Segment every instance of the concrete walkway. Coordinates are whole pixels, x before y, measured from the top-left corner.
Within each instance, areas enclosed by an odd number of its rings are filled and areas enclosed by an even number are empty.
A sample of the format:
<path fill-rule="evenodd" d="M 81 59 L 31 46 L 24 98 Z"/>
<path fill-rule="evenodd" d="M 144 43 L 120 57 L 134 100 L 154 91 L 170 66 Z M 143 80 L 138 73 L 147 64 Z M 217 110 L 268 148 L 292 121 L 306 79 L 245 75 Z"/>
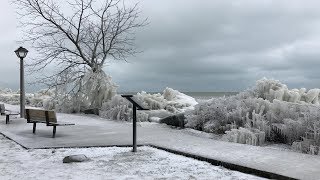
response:
<path fill-rule="evenodd" d="M 165 125 L 150 123 L 141 123 L 138 127 L 138 145 L 151 145 L 163 148 L 203 157 L 254 169 L 265 171 L 297 179 L 320 179 L 320 156 L 314 156 L 268 148 L 245 145 L 214 140 L 206 137 L 200 137 L 187 131 L 174 129 Z M 132 144 L 132 123 L 111 121 L 94 116 L 63 114 L 58 114 L 58 121 L 71 122 L 75 123 L 75 126 L 57 127 L 57 131 L 56 138 L 51 138 L 52 134 L 52 127 L 46 127 L 45 124 L 38 124 L 36 134 L 32 134 L 32 124 L 27 124 L 26 120 L 18 118 L 12 118 L 9 124 L 5 124 L 5 116 L 0 116 L 0 132 L 6 136 L 27 148 L 47 148 L 70 147 L 114 146 L 126 146 Z"/>

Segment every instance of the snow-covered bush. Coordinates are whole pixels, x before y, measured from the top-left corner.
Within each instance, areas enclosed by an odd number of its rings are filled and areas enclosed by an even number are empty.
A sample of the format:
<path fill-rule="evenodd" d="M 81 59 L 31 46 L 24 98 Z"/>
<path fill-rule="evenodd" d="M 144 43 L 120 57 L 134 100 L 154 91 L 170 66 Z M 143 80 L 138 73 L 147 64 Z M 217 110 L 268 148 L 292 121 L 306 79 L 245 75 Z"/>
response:
<path fill-rule="evenodd" d="M 271 102 L 275 99 L 282 101 L 297 103 L 305 103 L 319 105 L 319 99 L 320 89 L 310 89 L 308 92 L 305 88 L 297 89 L 288 89 L 288 87 L 284 84 L 277 80 L 273 80 L 264 78 L 262 79 L 257 81 L 256 86 L 254 90 L 255 95 L 258 97 L 269 100 Z"/>
<path fill-rule="evenodd" d="M 267 135 L 269 130 L 267 126 L 265 114 L 266 110 L 269 106 L 270 102 L 267 101 L 260 98 L 253 98 L 243 99 L 238 96 L 214 98 L 206 102 L 201 103 L 195 106 L 195 110 L 187 115 L 187 126 L 196 129 L 206 131 L 206 132 L 223 133 L 227 130 L 230 130 L 231 125 L 238 127 L 243 127 L 247 124 L 253 127 L 265 130 Z M 260 112 L 257 114 L 254 112 Z"/>
<path fill-rule="evenodd" d="M 101 71 L 94 72 L 90 71 L 84 75 L 82 82 L 83 86 L 82 89 L 83 93 L 83 97 L 87 102 L 85 103 L 88 103 L 90 108 L 100 108 L 102 105 L 102 103 L 106 102 L 116 95 L 116 91 L 118 86 L 112 82 L 112 78 L 101 70 Z"/>
<path fill-rule="evenodd" d="M 132 104 L 125 99 L 119 95 L 115 95 L 110 101 L 103 103 L 102 107 L 99 113 L 100 116 L 104 118 L 109 119 L 125 121 L 132 121 Z M 148 119 L 148 114 L 142 111 L 137 111 L 137 120 L 140 121 L 147 121 Z"/>
<path fill-rule="evenodd" d="M 182 113 L 189 110 L 192 110 L 195 104 L 197 104 L 196 100 L 193 98 L 170 88 L 166 88 L 163 92 L 163 94 L 158 93 L 156 94 L 150 94 L 145 92 L 137 93 L 134 97 L 136 101 L 146 108 L 150 109 L 150 111 L 137 111 L 137 119 L 141 121 L 153 121 L 157 121 L 162 118 L 175 114 Z M 123 98 L 119 95 L 115 95 L 110 101 L 103 103 L 102 107 L 100 111 L 100 115 L 105 118 L 117 120 L 130 121 L 132 120 L 132 105 L 127 100 Z"/>
<path fill-rule="evenodd" d="M 100 116 L 107 119 L 119 120 L 128 121 L 130 120 L 130 116 L 131 112 L 129 107 L 131 106 L 129 102 L 125 99 L 119 95 L 115 95 L 111 100 L 111 101 L 103 103 L 102 107 L 99 113 Z"/>
<path fill-rule="evenodd" d="M 193 112 L 193 114 L 188 114 L 187 117 L 188 117 L 186 126 L 189 127 L 202 131 L 211 132 L 216 132 L 216 133 L 220 132 L 224 130 L 223 127 L 234 122 L 239 120 L 238 118 L 234 118 L 233 121 L 228 121 L 228 111 L 227 106 L 224 105 L 227 104 L 228 99 L 224 97 L 221 98 L 215 98 L 195 106 L 195 108 Z"/>
<path fill-rule="evenodd" d="M 15 92 L 8 88 L 4 89 L 0 89 L 0 102 L 4 102 L 9 104 L 16 105 L 20 104 L 20 91 Z M 43 97 L 34 96 L 36 95 L 31 93 L 26 93 L 25 95 L 26 105 L 28 105 L 36 107 L 41 107 L 42 105 L 42 101 Z"/>
<path fill-rule="evenodd" d="M 320 121 L 316 121 L 318 122 L 313 122 L 308 124 L 307 130 L 302 138 L 302 141 L 296 141 L 292 143 L 292 148 L 297 151 L 314 155 L 320 155 Z"/>
<path fill-rule="evenodd" d="M 264 141 L 262 138 L 269 141 L 276 141 L 280 139 L 285 143 L 292 144 L 296 149 L 302 147 L 302 152 L 317 153 L 320 143 L 316 134 L 320 134 L 320 130 L 315 130 L 314 124 L 320 123 L 319 89 L 312 89 L 308 91 L 304 88 L 300 89 L 288 89 L 287 86 L 276 80 L 264 79 L 258 80 L 255 87 L 240 93 L 235 96 L 216 98 L 198 104 L 193 111 L 187 114 L 187 122 L 186 126 L 196 129 L 209 132 L 226 134 L 224 138 L 229 141 L 250 144 L 254 144 L 261 145 Z M 314 136 L 306 137 L 308 133 Z M 303 141 L 299 143 L 303 136 Z"/>
<path fill-rule="evenodd" d="M 68 81 L 71 75 L 67 73 L 60 76 L 62 82 L 66 81 L 66 83 L 62 83 L 59 85 L 55 86 L 51 89 L 41 90 L 33 94 L 26 94 L 26 104 L 30 106 L 38 107 L 42 107 L 46 109 L 52 110 L 53 109 L 59 112 L 70 113 L 76 113 L 87 109 L 91 109 L 96 108 L 100 109 L 103 103 L 109 101 L 116 93 L 117 86 L 112 82 L 111 77 L 107 75 L 102 71 L 93 72 L 89 70 L 81 79 L 75 82 L 71 87 Z M 19 92 L 16 93 L 9 89 L 0 90 L 0 101 L 16 105 L 20 103 L 20 96 Z"/>
<path fill-rule="evenodd" d="M 104 73 L 102 70 L 94 72 L 88 70 L 83 77 L 76 81 L 71 83 L 67 82 L 55 87 L 54 93 L 55 93 L 53 98 L 55 103 L 55 109 L 60 112 L 70 113 L 74 113 L 86 110 L 86 109 L 101 108 L 103 103 L 109 101 L 116 93 L 117 86 L 112 81 L 111 77 Z M 69 75 L 61 75 L 63 79 L 70 79 Z"/>
<path fill-rule="evenodd" d="M 226 133 L 223 137 L 224 140 L 231 142 L 239 143 L 243 144 L 247 144 L 256 146 L 263 145 L 265 141 L 265 132 L 261 131 L 257 129 L 249 129 L 240 127 L 239 129 L 232 129 L 229 131 L 224 132 Z"/>

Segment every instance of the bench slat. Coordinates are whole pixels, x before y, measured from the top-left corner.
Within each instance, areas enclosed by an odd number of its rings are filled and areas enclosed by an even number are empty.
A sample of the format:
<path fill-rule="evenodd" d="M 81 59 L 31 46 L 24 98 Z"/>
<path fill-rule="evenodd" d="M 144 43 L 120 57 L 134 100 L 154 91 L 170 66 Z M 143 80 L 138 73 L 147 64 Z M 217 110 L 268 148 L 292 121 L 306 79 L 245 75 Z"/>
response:
<path fill-rule="evenodd" d="M 0 113 L 3 114 L 5 113 L 5 108 L 4 104 L 0 104 Z"/>
<path fill-rule="evenodd" d="M 48 111 L 37 109 L 27 109 L 26 112 L 26 116 L 27 114 L 26 118 L 28 118 L 29 116 L 30 121 L 35 121 L 33 120 L 40 121 L 45 121 L 46 123 L 46 112 L 48 112 L 48 117 L 49 117 L 48 119 L 50 123 L 53 122 L 53 123 L 57 123 L 57 120 L 56 115 L 54 111 Z"/>

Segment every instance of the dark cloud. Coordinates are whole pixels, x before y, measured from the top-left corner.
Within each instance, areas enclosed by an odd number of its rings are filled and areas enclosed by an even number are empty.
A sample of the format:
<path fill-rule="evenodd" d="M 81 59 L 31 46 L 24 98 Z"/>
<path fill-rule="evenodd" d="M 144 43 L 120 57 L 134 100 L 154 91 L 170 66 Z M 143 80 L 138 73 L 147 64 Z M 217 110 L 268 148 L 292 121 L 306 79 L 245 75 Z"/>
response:
<path fill-rule="evenodd" d="M 137 46 L 144 52 L 128 59 L 129 63 L 113 62 L 104 68 L 120 86 L 120 91 L 159 91 L 168 86 L 183 91 L 238 91 L 253 85 L 257 79 L 264 77 L 279 79 L 290 87 L 305 87 L 310 88 L 319 87 L 320 77 L 318 70 L 320 63 L 320 18 L 320 1 L 312 0 L 307 3 L 299 0 L 268 1 L 242 0 L 232 1 L 204 0 L 200 1 L 182 0 L 141 0 L 140 5 L 143 17 L 148 17 L 150 24 L 137 32 Z M 10 43 L 12 38 L 16 36 L 11 33 L 16 29 L 1 29 L 1 39 L 6 39 L 1 42 L 0 47 L 4 48 L 4 44 Z M 12 47 L 0 51 L 2 64 L 3 59 L 9 59 L 13 62 Z M 8 63 L 8 68 L 17 67 L 14 63 Z M 9 22 L 1 17 L 1 24 Z M 1 65 L 0 69 L 1 75 L 4 70 Z M 12 13 L 8 9 L 6 13 Z"/>

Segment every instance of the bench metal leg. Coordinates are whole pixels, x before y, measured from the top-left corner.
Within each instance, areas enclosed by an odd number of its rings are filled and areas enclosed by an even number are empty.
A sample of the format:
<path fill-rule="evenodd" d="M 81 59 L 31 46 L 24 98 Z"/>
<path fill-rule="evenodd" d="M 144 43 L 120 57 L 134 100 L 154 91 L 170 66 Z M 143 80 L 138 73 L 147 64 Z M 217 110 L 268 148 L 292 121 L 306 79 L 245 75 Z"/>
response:
<path fill-rule="evenodd" d="M 36 123 L 33 123 L 33 133 L 35 133 L 36 129 Z"/>
<path fill-rule="evenodd" d="M 6 115 L 6 124 L 10 123 L 9 122 L 9 115 Z"/>
<path fill-rule="evenodd" d="M 53 136 L 51 137 L 55 138 L 56 130 L 56 126 L 53 126 Z"/>

